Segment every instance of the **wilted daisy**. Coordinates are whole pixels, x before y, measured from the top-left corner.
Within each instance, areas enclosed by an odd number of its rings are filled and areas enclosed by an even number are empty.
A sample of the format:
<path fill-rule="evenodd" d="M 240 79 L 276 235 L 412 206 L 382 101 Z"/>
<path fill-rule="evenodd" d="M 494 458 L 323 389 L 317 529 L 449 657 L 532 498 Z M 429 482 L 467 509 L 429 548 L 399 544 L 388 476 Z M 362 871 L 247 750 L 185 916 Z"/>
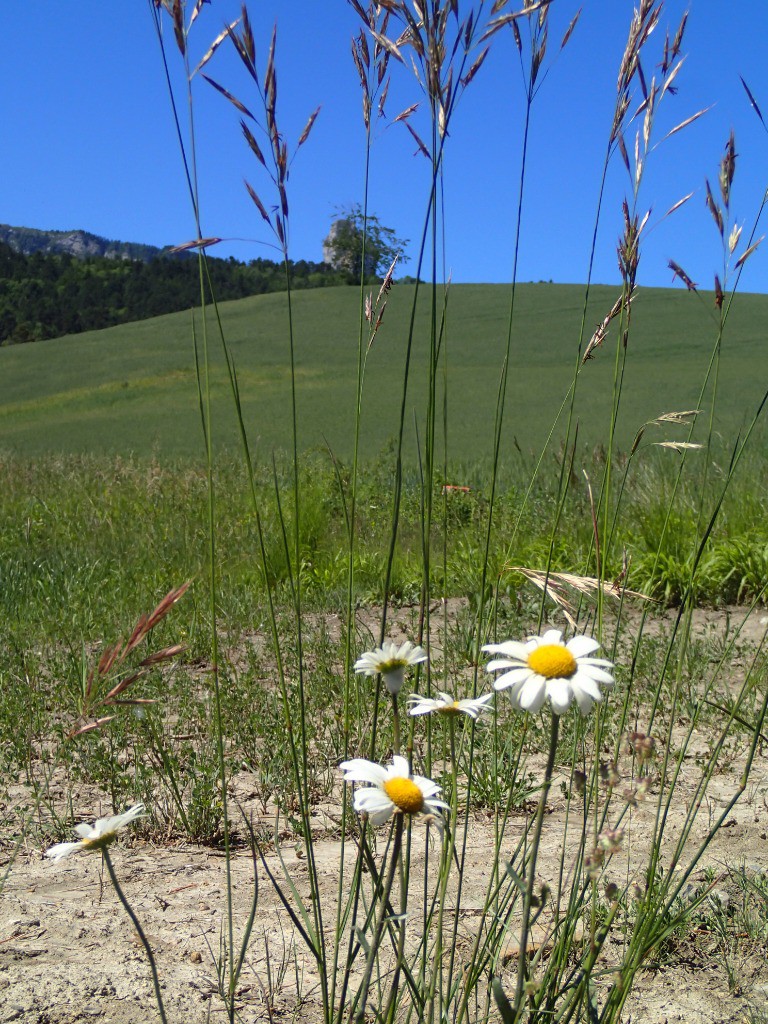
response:
<path fill-rule="evenodd" d="M 368 788 L 357 789 L 354 798 L 354 810 L 361 814 L 367 814 L 373 826 L 383 824 L 396 812 L 415 816 L 421 814 L 439 816 L 442 808 L 448 808 L 448 804 L 436 797 L 442 788 L 428 778 L 410 773 L 407 758 L 395 755 L 391 765 L 387 767 L 361 758 L 357 758 L 341 763 L 340 768 L 344 773 L 344 780 L 348 782 L 363 782 L 371 784 Z"/>
<path fill-rule="evenodd" d="M 512 705 L 521 710 L 537 713 L 548 698 L 555 714 L 563 714 L 575 699 L 582 715 L 587 715 L 594 704 L 602 699 L 600 685 L 611 687 L 615 683 L 610 671 L 614 665 L 608 660 L 590 657 L 601 645 L 594 639 L 584 635 L 575 636 L 566 643 L 562 643 L 562 632 L 550 629 L 542 636 L 531 637 L 525 642 L 512 641 L 485 645 L 482 650 L 504 656 L 490 661 L 486 667 L 487 672 L 503 672 L 493 681 L 496 689 L 511 688 Z"/>
<path fill-rule="evenodd" d="M 407 699 L 410 705 L 409 714 L 415 716 L 436 713 L 447 715 L 454 715 L 465 714 L 476 720 L 482 712 L 493 710 L 489 703 L 494 695 L 489 693 L 477 698 L 469 698 L 456 700 L 446 692 L 438 691 L 436 699 L 413 694 Z"/>
<path fill-rule="evenodd" d="M 78 824 L 75 828 L 76 833 L 82 838 L 78 841 L 57 844 L 46 851 L 46 856 L 56 862 L 76 852 L 91 852 L 104 849 L 116 839 L 118 831 L 142 816 L 145 811 L 144 803 L 138 803 L 122 814 L 107 818 L 99 818 L 93 826 L 84 823 Z"/>
<path fill-rule="evenodd" d="M 428 657 L 427 652 L 422 648 L 406 641 L 398 648 L 393 642 L 385 641 L 382 646 L 364 654 L 356 661 L 354 668 L 356 672 L 371 676 L 380 674 L 389 692 L 395 696 L 403 686 L 406 668 L 427 661 Z"/>

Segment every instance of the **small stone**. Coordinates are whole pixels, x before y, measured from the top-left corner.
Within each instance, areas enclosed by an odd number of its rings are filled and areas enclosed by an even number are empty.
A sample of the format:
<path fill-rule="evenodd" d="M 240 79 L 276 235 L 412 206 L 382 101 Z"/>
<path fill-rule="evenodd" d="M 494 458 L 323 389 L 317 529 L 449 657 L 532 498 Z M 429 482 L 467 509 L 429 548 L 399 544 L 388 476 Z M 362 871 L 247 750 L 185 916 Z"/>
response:
<path fill-rule="evenodd" d="M 203 958 L 201 953 L 198 951 L 191 951 L 189 955 L 189 959 L 191 963 L 197 964 L 201 963 Z"/>
<path fill-rule="evenodd" d="M 713 889 L 710 893 L 708 898 L 711 904 L 726 912 L 730 903 L 730 898 L 728 893 L 723 889 Z"/>
<path fill-rule="evenodd" d="M 210 910 L 210 905 L 207 903 L 202 901 L 198 903 L 198 909 L 202 911 L 206 911 Z"/>

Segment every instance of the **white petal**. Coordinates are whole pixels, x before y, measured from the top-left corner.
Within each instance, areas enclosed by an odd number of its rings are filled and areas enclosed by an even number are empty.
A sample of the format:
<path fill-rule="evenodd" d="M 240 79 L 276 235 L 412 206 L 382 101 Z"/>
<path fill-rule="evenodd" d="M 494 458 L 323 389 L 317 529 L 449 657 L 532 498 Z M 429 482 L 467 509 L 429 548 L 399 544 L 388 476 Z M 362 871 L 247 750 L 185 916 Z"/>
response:
<path fill-rule="evenodd" d="M 95 827 L 85 823 L 81 823 L 75 826 L 74 831 L 84 839 L 88 839 L 97 838 L 100 834 Z"/>
<path fill-rule="evenodd" d="M 426 661 L 428 658 L 427 652 L 421 647 L 413 644 L 409 641 L 405 641 L 396 653 L 395 657 L 401 658 L 411 665 L 414 665 Z"/>
<path fill-rule="evenodd" d="M 600 693 L 594 700 L 586 691 L 578 689 L 574 689 L 574 696 L 582 716 L 588 715 L 594 703 L 602 699 Z"/>
<path fill-rule="evenodd" d="M 492 659 L 486 666 L 486 671 L 491 672 L 505 669 L 522 668 L 527 667 L 527 662 L 523 660 L 512 660 L 504 658 L 506 659 Z"/>
<path fill-rule="evenodd" d="M 409 710 L 409 715 L 414 716 L 427 714 L 436 711 L 438 706 L 436 701 L 423 698 L 417 703 L 413 703 Z"/>
<path fill-rule="evenodd" d="M 586 664 L 581 660 L 579 663 L 579 673 L 587 676 L 590 678 L 607 686 L 612 686 L 615 682 L 613 678 L 608 672 L 601 668 L 590 664 Z"/>
<path fill-rule="evenodd" d="M 121 816 L 123 824 L 127 824 L 145 815 L 146 809 L 144 803 L 137 803 L 130 808 L 125 812 Z"/>
<path fill-rule="evenodd" d="M 82 843 L 78 842 L 67 842 L 54 845 L 46 851 L 45 856 L 56 862 L 57 862 L 82 849 Z"/>
<path fill-rule="evenodd" d="M 540 645 L 546 645 L 561 644 L 562 640 L 562 631 L 553 629 L 547 631 L 539 638 L 534 637 L 533 639 L 537 640 Z"/>
<path fill-rule="evenodd" d="M 521 709 L 535 713 L 541 708 L 546 698 L 547 691 L 545 679 L 533 673 L 520 690 L 517 700 Z"/>
<path fill-rule="evenodd" d="M 398 755 L 394 755 L 392 761 L 392 766 L 386 769 L 386 778 L 410 778 L 410 767 L 407 759 Z"/>
<path fill-rule="evenodd" d="M 510 640 L 497 644 L 487 644 L 482 647 L 482 650 L 489 653 L 495 653 L 504 654 L 520 661 L 526 661 L 529 652 L 527 644 L 522 642 Z"/>
<path fill-rule="evenodd" d="M 441 791 L 442 787 L 431 780 L 425 777 L 418 775 L 412 775 L 412 781 L 417 785 L 425 799 L 433 796 Z"/>
<path fill-rule="evenodd" d="M 580 671 L 573 677 L 569 680 L 576 696 L 580 691 L 590 696 L 593 700 L 598 701 L 602 699 L 600 689 L 598 683 L 592 679 L 584 672 Z"/>
<path fill-rule="evenodd" d="M 376 666 L 379 662 L 372 653 L 366 653 L 359 658 L 355 663 L 354 668 L 355 672 L 362 672 L 368 674 L 373 674 L 376 670 Z"/>
<path fill-rule="evenodd" d="M 395 805 L 380 789 L 370 789 L 357 790 L 355 795 L 354 804 L 355 811 L 359 813 L 367 813 L 373 825 L 380 825 L 389 819 L 395 809 Z"/>
<path fill-rule="evenodd" d="M 465 699 L 458 701 L 458 708 L 467 713 L 472 713 L 475 718 L 480 712 L 492 710 L 491 702 L 493 698 L 493 693 L 489 692 L 479 697 Z"/>
<path fill-rule="evenodd" d="M 517 685 L 521 686 L 531 677 L 536 674 L 529 668 L 517 668 L 503 675 L 496 678 L 493 683 L 494 689 L 499 690 L 511 686 Z"/>
<path fill-rule="evenodd" d="M 570 639 L 566 645 L 567 648 L 576 659 L 591 654 L 600 647 L 599 642 L 593 638 L 583 635 L 578 635 Z"/>
<path fill-rule="evenodd" d="M 367 782 L 380 787 L 387 778 L 387 769 L 373 762 L 360 758 L 356 758 L 339 764 L 339 768 L 345 772 L 344 781 Z"/>
<path fill-rule="evenodd" d="M 571 702 L 573 694 L 569 681 L 562 679 L 554 679 L 549 681 L 548 688 L 548 693 L 551 703 L 553 712 L 559 715 L 563 714 L 568 708 Z"/>

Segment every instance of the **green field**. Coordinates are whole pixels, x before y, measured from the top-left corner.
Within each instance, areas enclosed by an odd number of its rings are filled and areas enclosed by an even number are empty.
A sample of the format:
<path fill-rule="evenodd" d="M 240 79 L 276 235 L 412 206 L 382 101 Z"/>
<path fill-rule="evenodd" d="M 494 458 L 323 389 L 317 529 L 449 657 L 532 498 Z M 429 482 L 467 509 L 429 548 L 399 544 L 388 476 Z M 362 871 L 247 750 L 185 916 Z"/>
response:
<path fill-rule="evenodd" d="M 27 455 L 83 452 L 170 456 L 196 455 L 202 451 L 190 314 L 184 313 L 55 340 L 0 349 L 0 450 Z M 717 337 L 711 296 L 698 297 L 679 290 L 651 289 L 640 291 L 634 307 L 618 434 L 619 443 L 629 446 L 640 424 L 666 411 L 693 408 Z M 516 441 L 525 452 L 540 449 L 573 376 L 578 347 L 584 292 L 583 286 L 528 284 L 517 287 L 505 432 L 505 452 Z M 301 448 L 329 445 L 343 458 L 350 456 L 356 383 L 359 294 L 355 287 L 300 291 L 293 296 Z M 451 462 L 479 463 L 490 455 L 494 409 L 507 332 L 511 289 L 500 285 L 454 285 L 448 295 L 445 346 L 450 384 L 448 396 L 449 450 Z M 290 382 L 285 294 L 272 294 L 226 303 L 221 307 L 225 332 L 236 362 L 247 426 L 258 456 L 288 447 L 290 436 Z M 726 327 L 718 386 L 716 427 L 730 439 L 755 410 L 765 388 L 764 325 L 768 316 L 768 296 L 738 296 Z M 397 432 L 413 286 L 402 285 L 392 290 L 383 325 L 370 352 L 365 386 L 362 431 L 364 456 L 374 457 Z M 594 446 L 606 440 L 615 360 L 615 330 L 580 375 L 577 405 L 581 441 Z M 407 422 L 412 430 L 415 409 L 424 418 L 431 292 L 423 287 L 416 322 Z M 211 325 L 213 418 L 219 444 L 234 447 L 237 441 L 231 399 L 215 328 Z M 618 287 L 594 287 L 587 317 L 587 338 L 618 297 Z"/>

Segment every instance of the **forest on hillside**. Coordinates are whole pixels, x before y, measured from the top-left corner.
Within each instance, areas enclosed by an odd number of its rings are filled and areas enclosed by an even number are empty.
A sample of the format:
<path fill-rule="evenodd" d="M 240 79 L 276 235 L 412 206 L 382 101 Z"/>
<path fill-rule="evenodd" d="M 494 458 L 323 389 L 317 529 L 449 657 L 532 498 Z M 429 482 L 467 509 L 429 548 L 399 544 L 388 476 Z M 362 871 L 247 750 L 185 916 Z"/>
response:
<path fill-rule="evenodd" d="M 0 242 L 0 345 L 24 343 L 102 328 L 200 306 L 200 279 L 197 259 L 188 254 L 166 255 L 147 261 L 98 257 L 79 259 L 67 253 L 26 255 Z M 260 258 L 246 263 L 233 259 L 207 258 L 213 292 L 218 302 L 287 289 L 284 265 Z M 327 264 L 301 260 L 289 263 L 291 288 L 300 289 L 337 285 L 349 282 L 349 276 Z"/>

